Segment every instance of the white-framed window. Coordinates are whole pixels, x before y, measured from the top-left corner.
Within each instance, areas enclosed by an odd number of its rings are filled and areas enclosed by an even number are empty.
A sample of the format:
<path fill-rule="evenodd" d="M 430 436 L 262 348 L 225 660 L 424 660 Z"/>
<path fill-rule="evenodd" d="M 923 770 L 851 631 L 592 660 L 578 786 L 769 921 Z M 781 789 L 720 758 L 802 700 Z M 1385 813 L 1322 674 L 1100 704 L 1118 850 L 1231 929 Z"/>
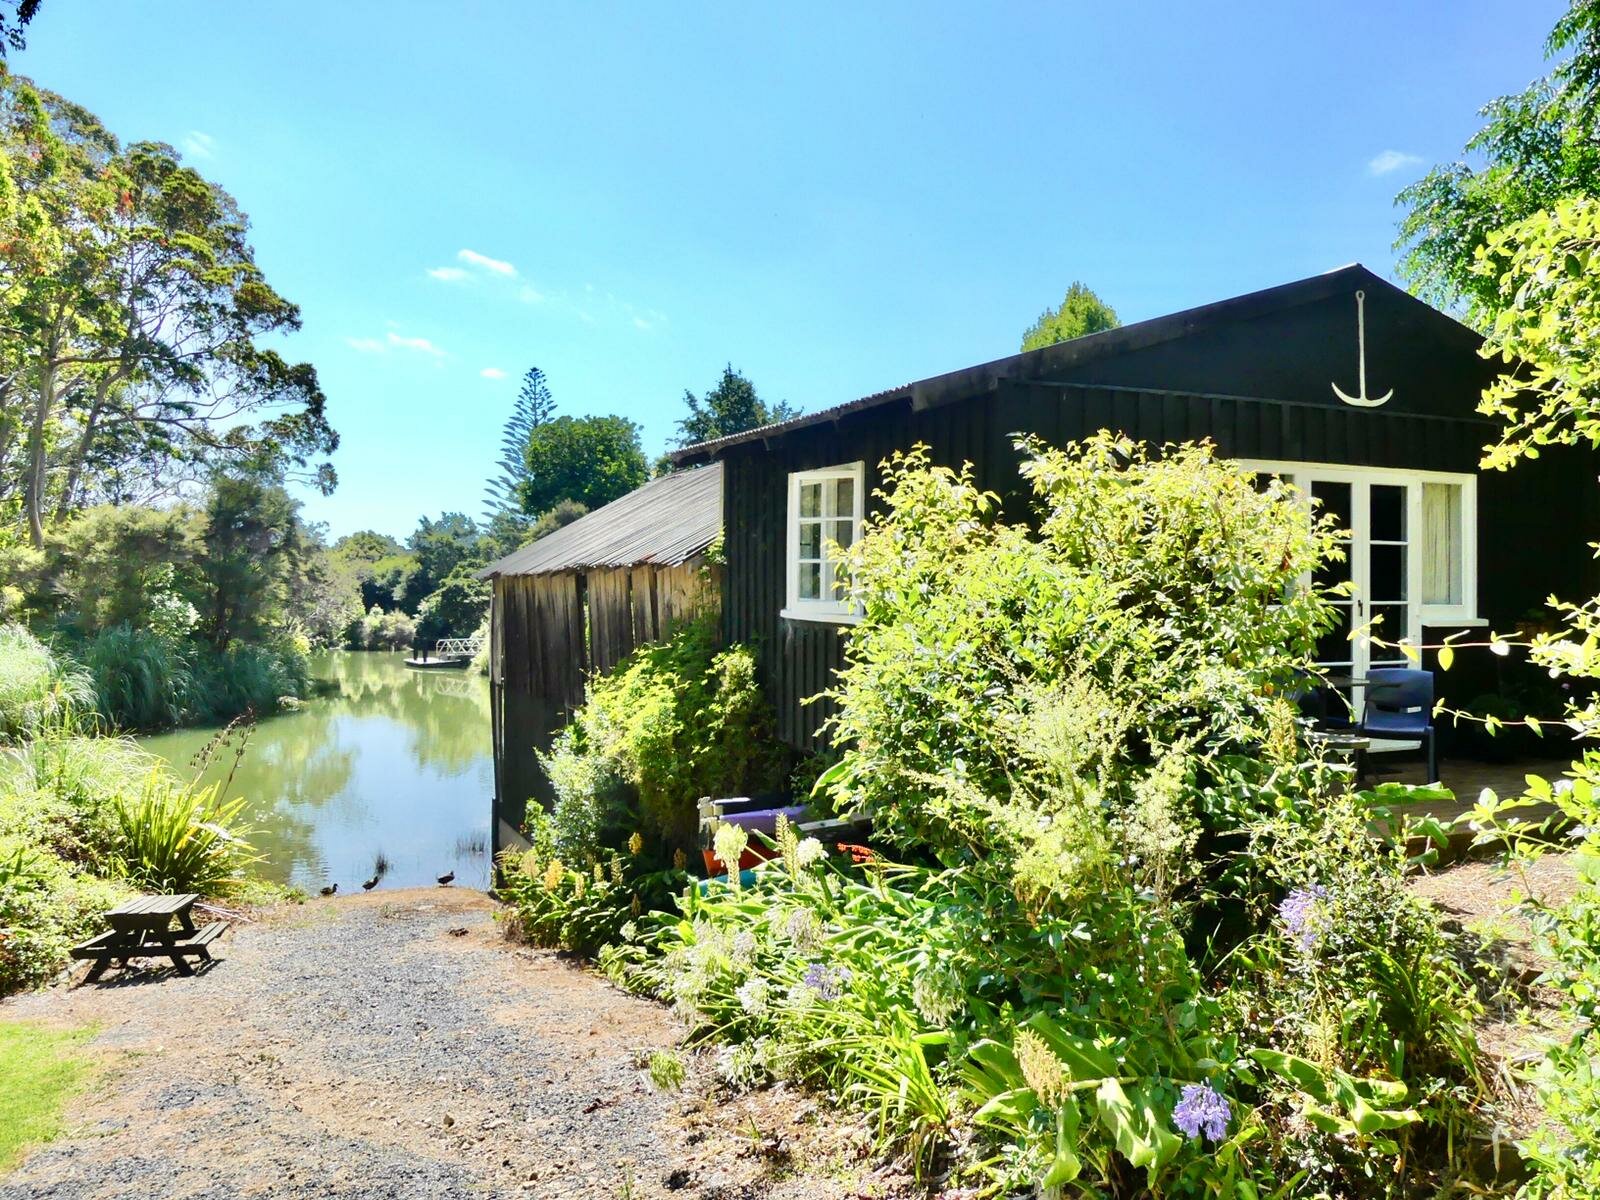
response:
<path fill-rule="evenodd" d="M 786 549 L 787 601 L 781 615 L 791 619 L 848 623 L 859 619 L 857 609 L 842 593 L 842 555 L 859 537 L 863 512 L 864 462 L 858 462 L 789 474 Z"/>

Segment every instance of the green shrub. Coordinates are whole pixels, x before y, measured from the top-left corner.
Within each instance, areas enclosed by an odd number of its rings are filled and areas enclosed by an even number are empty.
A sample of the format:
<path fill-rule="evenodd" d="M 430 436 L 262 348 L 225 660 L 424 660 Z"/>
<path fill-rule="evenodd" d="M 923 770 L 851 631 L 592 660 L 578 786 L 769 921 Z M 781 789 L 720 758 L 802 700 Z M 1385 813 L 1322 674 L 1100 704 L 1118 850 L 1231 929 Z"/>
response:
<path fill-rule="evenodd" d="M 664 640 L 640 648 L 610 675 L 593 677 L 586 690 L 586 701 L 541 760 L 557 797 L 554 813 L 556 852 L 572 864 L 588 868 L 640 827 L 660 846 L 692 849 L 699 798 L 773 790 L 784 780 L 789 754 L 774 738 L 772 712 L 759 691 L 754 655 L 744 646 L 717 651 L 712 620 L 703 618 L 681 626 Z"/>
<path fill-rule="evenodd" d="M 224 652 L 199 654 L 194 663 L 190 689 L 185 708 L 187 720 L 220 721 L 248 712 L 268 714 L 277 710 L 281 697 L 304 697 L 309 687 L 308 647 L 299 641 L 286 638 L 271 643 L 259 644 L 234 642 Z"/>
<path fill-rule="evenodd" d="M 149 891 L 227 896 L 246 884 L 246 870 L 260 858 L 246 840 L 250 832 L 240 820 L 244 799 L 220 800 L 220 784 L 202 788 L 180 783 L 159 769 L 151 771 L 137 795 L 122 797 L 116 801 L 117 849 L 125 875 L 137 885 Z"/>
<path fill-rule="evenodd" d="M 886 463 L 883 508 L 850 552 L 850 583 L 865 615 L 848 642 L 833 731 L 841 756 L 817 781 L 840 807 L 867 807 L 880 835 L 928 866 L 801 869 L 821 849 L 787 845 L 782 865 L 758 869 L 753 887 L 711 883 L 684 896 L 682 916 L 603 957 L 611 970 L 674 1001 L 703 1038 L 717 1038 L 731 1085 L 779 1077 L 819 1086 L 876 1117 L 884 1145 L 997 1192 L 1171 1197 L 1413 1194 L 1463 1172 L 1473 1110 L 1485 1097 L 1470 1026 L 1473 1002 L 1431 917 L 1403 896 L 1400 861 L 1370 841 L 1365 810 L 1304 752 L 1286 701 L 1330 616 L 1326 597 L 1300 584 L 1338 547 L 1326 523 L 1309 521 L 1292 491 L 1215 460 L 1207 447 L 1167 447 L 1161 459 L 1104 434 L 1059 452 L 1026 442 L 1023 470 L 1041 503 L 1037 529 L 1003 523 L 967 473 L 931 467 L 920 450 Z M 1316 921 L 1316 945 L 1301 945 L 1302 921 Z"/>
<path fill-rule="evenodd" d="M 114 727 L 124 729 L 154 729 L 179 723 L 185 717 L 192 688 L 190 661 L 194 648 L 188 650 L 148 629 L 137 629 L 123 624 L 102 630 L 88 639 L 78 653 L 94 679 L 99 709 Z"/>
<path fill-rule="evenodd" d="M 39 733 L 70 726 L 93 718 L 96 705 L 90 679 L 70 663 L 62 660 L 28 631 L 16 625 L 0 625 L 0 742 L 21 740 Z"/>
<path fill-rule="evenodd" d="M 0 834 L 0 995 L 48 981 L 66 965 L 70 946 L 98 931 L 103 913 L 126 896 L 125 886 L 86 873 L 15 837 Z"/>
<path fill-rule="evenodd" d="M 116 860 L 111 851 L 115 833 L 114 805 L 119 797 L 137 793 L 156 764 L 154 759 L 128 738 L 51 735 L 34 739 L 0 759 L 0 833 L 27 839 L 67 861 L 105 875 L 116 872 Z"/>

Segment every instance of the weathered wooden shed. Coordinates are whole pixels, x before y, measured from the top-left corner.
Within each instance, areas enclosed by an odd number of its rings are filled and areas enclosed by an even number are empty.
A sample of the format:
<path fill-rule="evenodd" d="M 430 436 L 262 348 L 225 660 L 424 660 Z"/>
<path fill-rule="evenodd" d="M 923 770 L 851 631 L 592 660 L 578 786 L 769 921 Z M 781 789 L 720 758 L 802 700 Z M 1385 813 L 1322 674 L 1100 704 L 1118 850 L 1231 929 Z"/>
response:
<path fill-rule="evenodd" d="M 720 463 L 661 477 L 485 568 L 478 576 L 492 581 L 490 672 L 497 818 L 501 835 L 520 826 L 530 800 L 546 801 L 550 792 L 536 759 L 582 699 L 589 675 L 610 671 L 637 646 L 654 641 L 680 621 L 720 606 L 720 570 L 706 555 L 722 533 L 722 468 Z"/>

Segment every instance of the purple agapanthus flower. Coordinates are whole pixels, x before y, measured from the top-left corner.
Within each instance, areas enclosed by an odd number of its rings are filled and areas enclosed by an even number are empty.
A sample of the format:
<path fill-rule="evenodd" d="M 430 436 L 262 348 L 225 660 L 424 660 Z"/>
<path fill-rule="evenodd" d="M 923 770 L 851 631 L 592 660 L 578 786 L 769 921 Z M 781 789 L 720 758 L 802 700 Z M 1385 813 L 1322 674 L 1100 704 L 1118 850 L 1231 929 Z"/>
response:
<path fill-rule="evenodd" d="M 1185 1085 L 1182 1090 L 1180 1102 L 1173 1108 L 1173 1123 L 1188 1139 L 1195 1139 L 1202 1135 L 1211 1142 L 1221 1141 L 1226 1135 L 1226 1130 L 1231 1117 L 1231 1108 L 1228 1100 L 1208 1083 Z"/>
<path fill-rule="evenodd" d="M 803 979 L 804 984 L 816 991 L 821 998 L 826 1001 L 836 1000 L 840 995 L 844 986 L 850 982 L 851 972 L 848 967 L 832 967 L 820 962 L 815 962 L 809 966 Z"/>
<path fill-rule="evenodd" d="M 1290 936 L 1297 938 L 1302 950 L 1309 953 L 1315 948 L 1325 929 L 1326 921 L 1323 905 L 1330 893 L 1324 885 L 1314 884 L 1309 887 L 1292 889 L 1279 905 L 1279 917 Z"/>

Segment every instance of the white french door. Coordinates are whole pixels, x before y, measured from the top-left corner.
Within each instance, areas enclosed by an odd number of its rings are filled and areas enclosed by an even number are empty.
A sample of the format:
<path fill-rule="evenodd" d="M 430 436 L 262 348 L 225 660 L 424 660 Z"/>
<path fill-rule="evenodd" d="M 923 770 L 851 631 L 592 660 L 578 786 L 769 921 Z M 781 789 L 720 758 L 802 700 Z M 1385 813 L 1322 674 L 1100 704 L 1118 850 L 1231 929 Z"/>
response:
<path fill-rule="evenodd" d="M 1349 594 L 1335 600 L 1339 621 L 1318 643 L 1317 661 L 1332 676 L 1348 675 L 1359 682 L 1373 667 L 1406 666 L 1409 660 L 1392 644 L 1403 640 L 1419 643 L 1421 632 L 1417 601 L 1417 555 L 1412 552 L 1420 521 L 1421 489 L 1414 481 L 1391 478 L 1378 479 L 1358 473 L 1309 469 L 1295 472 L 1293 482 L 1346 532 L 1344 562 L 1325 563 L 1316 576 L 1319 584 L 1347 583 Z M 1359 713 L 1364 691 L 1357 682 L 1351 700 Z M 1390 646 L 1373 644 L 1374 637 Z"/>

